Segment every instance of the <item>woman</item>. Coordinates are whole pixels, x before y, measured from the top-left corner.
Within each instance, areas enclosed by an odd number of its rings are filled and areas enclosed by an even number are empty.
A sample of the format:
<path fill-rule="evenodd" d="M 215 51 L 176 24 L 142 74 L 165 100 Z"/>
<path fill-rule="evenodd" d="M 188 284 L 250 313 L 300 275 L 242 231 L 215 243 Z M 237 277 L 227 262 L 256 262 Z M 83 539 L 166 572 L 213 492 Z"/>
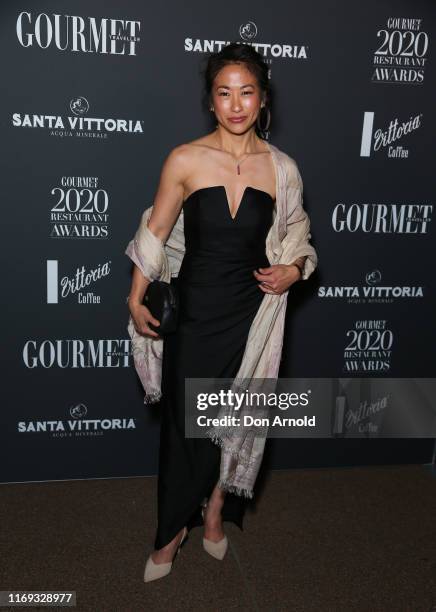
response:
<path fill-rule="evenodd" d="M 162 360 L 162 417 L 159 462 L 158 497 L 158 523 L 154 550 L 147 560 L 144 578 L 147 583 L 170 573 L 173 560 L 191 527 L 204 524 L 203 547 L 215 558 L 222 559 L 227 549 L 227 539 L 223 530 L 223 521 L 233 521 L 242 531 L 245 506 L 244 487 L 233 486 L 223 487 L 224 479 L 219 477 L 223 466 L 220 447 L 209 438 L 189 439 L 184 437 L 184 378 L 233 378 L 237 374 L 250 346 L 247 339 L 254 333 L 254 322 L 267 293 L 276 304 L 299 278 L 307 278 L 316 266 L 316 254 L 309 242 L 308 228 L 301 241 L 300 256 L 288 262 L 271 265 L 266 253 L 266 244 L 278 219 L 276 197 L 280 172 L 271 155 L 277 150 L 256 135 L 256 128 L 262 107 L 269 112 L 270 89 L 267 66 L 252 46 L 233 43 L 209 57 L 205 73 L 206 94 L 217 122 L 216 131 L 172 150 L 165 161 L 151 212 L 147 216 L 144 230 L 151 239 L 165 243 L 183 215 L 185 250 L 177 276 L 172 276 L 180 297 L 180 311 L 177 331 L 164 338 Z M 148 326 L 160 323 L 142 303 L 148 284 L 159 274 L 146 274 L 154 268 L 145 264 L 146 248 L 141 252 L 135 239 L 136 251 L 132 240 L 126 252 L 136 264 L 128 304 L 134 328 L 130 330 L 132 337 L 140 334 L 156 341 L 160 336 Z M 295 162 L 283 153 L 295 183 L 301 180 Z M 283 324 L 280 337 L 275 339 L 274 365 L 277 372 L 281 349 Z M 299 204 L 295 209 L 307 223 L 307 216 Z M 289 192 L 281 185 L 281 203 Z"/>

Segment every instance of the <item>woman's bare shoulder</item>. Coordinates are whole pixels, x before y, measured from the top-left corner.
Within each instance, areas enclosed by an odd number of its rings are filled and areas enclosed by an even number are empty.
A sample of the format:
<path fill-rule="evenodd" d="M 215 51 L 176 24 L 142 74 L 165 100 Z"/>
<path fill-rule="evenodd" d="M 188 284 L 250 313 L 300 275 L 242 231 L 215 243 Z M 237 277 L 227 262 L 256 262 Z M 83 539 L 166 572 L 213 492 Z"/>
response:
<path fill-rule="evenodd" d="M 195 158 L 207 155 L 214 151 L 218 150 L 217 149 L 210 137 L 210 134 L 205 136 L 201 137 L 185 143 L 177 147 L 184 151 L 186 155 L 190 155 Z"/>
<path fill-rule="evenodd" d="M 166 163 L 183 167 L 189 167 L 198 160 L 198 158 L 210 153 L 211 148 L 207 136 L 206 136 L 188 142 L 179 144 L 172 149 L 167 156 Z"/>

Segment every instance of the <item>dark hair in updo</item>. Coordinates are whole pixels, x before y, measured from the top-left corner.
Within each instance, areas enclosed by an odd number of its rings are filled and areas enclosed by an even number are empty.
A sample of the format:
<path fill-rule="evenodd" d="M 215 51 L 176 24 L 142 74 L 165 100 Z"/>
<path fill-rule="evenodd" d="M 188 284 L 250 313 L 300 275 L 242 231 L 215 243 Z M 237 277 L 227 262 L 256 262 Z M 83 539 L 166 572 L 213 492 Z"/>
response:
<path fill-rule="evenodd" d="M 259 86 L 264 95 L 265 103 L 265 108 L 271 108 L 272 98 L 272 93 L 269 76 L 269 68 L 259 52 L 251 45 L 238 42 L 233 42 L 223 47 L 219 52 L 209 54 L 211 55 L 207 56 L 207 63 L 205 67 L 201 72 L 204 79 L 204 83 L 203 106 L 206 111 L 210 110 L 213 84 L 217 75 L 224 66 L 240 62 L 245 64 L 246 68 L 256 77 Z M 257 124 L 256 131 L 258 131 Z"/>

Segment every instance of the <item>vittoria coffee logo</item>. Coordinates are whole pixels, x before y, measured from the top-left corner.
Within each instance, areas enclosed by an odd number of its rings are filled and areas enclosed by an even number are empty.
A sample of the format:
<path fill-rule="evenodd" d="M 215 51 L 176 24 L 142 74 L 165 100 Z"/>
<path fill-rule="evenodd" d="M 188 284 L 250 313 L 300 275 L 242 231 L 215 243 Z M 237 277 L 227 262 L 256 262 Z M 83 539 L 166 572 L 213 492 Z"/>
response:
<path fill-rule="evenodd" d="M 12 127 L 40 129 L 47 130 L 50 136 L 67 137 L 76 137 L 94 139 L 107 139 L 110 133 L 143 134 L 143 128 L 144 120 L 132 119 L 120 119 L 96 117 L 86 117 L 90 107 L 88 100 L 82 96 L 70 99 L 69 108 L 73 115 L 32 114 L 12 113 Z"/>
<path fill-rule="evenodd" d="M 354 203 L 350 204 L 340 203 L 334 207 L 332 214 L 332 227 L 335 232 L 359 232 L 379 234 L 426 234 L 431 220 L 433 205 L 429 204 L 362 204 Z"/>
<path fill-rule="evenodd" d="M 429 38 L 427 33 L 423 30 L 422 19 L 411 18 L 388 17 L 385 28 L 377 30 L 378 45 L 374 53 L 373 68 L 371 79 L 372 83 L 387 83 L 419 85 L 423 84 L 429 46 Z"/>
<path fill-rule="evenodd" d="M 26 341 L 23 347 L 23 360 L 25 367 L 32 369 L 41 367 L 45 369 L 58 368 L 66 369 L 91 368 L 126 368 L 130 366 L 131 344 L 131 339 L 61 339 L 51 340 L 47 339 L 39 340 L 30 339 Z"/>
<path fill-rule="evenodd" d="M 349 405 L 345 396 L 336 397 L 335 415 L 333 431 L 335 437 L 370 437 L 372 434 L 378 437 L 386 415 L 391 399 L 389 395 L 383 395 L 376 398 L 365 399 L 356 401 L 355 405 Z"/>
<path fill-rule="evenodd" d="M 88 410 L 85 404 L 80 403 L 70 406 L 69 412 L 70 419 L 45 419 L 25 421 L 19 421 L 17 424 L 17 431 L 21 434 L 47 434 L 51 437 L 65 438 L 102 436 L 107 432 L 123 431 L 136 429 L 135 418 L 131 417 L 115 418 L 111 417 L 103 418 L 93 418 L 88 416 Z"/>
<path fill-rule="evenodd" d="M 391 120 L 388 126 L 381 127 L 374 130 L 374 125 L 375 113 L 367 110 L 364 114 L 361 143 L 360 157 L 368 157 L 374 152 L 383 151 L 391 158 L 408 158 L 410 150 L 402 145 L 396 144 L 400 139 L 421 127 L 423 113 L 410 117 L 405 121 L 401 121 L 397 118 Z"/>
<path fill-rule="evenodd" d="M 37 47 L 44 50 L 52 48 L 61 51 L 133 56 L 137 56 L 137 46 L 140 41 L 139 34 L 141 25 L 140 21 L 124 19 L 87 17 L 67 15 L 40 13 L 36 15 L 30 12 L 23 11 L 18 15 L 16 25 L 16 33 L 19 43 L 25 48 Z"/>
<path fill-rule="evenodd" d="M 395 301 L 406 299 L 419 299 L 424 297 L 424 287 L 419 285 L 406 285 L 382 283 L 382 275 L 380 270 L 376 269 L 365 273 L 365 279 L 366 285 L 362 284 L 356 285 L 346 285 L 320 286 L 318 289 L 318 297 L 338 300 L 342 300 L 348 303 L 361 304 L 391 304 Z"/>
<path fill-rule="evenodd" d="M 109 235 L 109 195 L 108 190 L 103 188 L 103 181 L 98 176 L 61 176 L 58 184 L 51 189 L 50 194 L 54 202 L 50 209 L 50 222 L 51 226 L 50 237 L 58 239 L 106 239 Z"/>
<path fill-rule="evenodd" d="M 77 267 L 75 271 L 71 276 L 65 275 L 59 279 L 59 264 L 58 260 L 47 260 L 47 303 L 51 304 L 55 304 L 59 303 L 59 295 L 63 300 L 73 294 L 76 298 L 78 304 L 101 304 L 101 296 L 87 289 L 102 278 L 110 275 L 110 260 L 93 268 L 87 270 L 84 265 Z"/>
<path fill-rule="evenodd" d="M 239 25 L 238 33 L 243 44 L 252 44 L 258 52 L 264 56 L 267 60 L 273 58 L 279 58 L 296 60 L 303 59 L 308 59 L 308 45 L 302 45 L 273 42 L 257 42 L 255 40 L 258 35 L 258 27 L 253 21 L 247 21 Z M 232 41 L 192 38 L 188 37 L 184 39 L 184 50 L 187 52 L 196 52 L 203 53 L 218 52 Z"/>

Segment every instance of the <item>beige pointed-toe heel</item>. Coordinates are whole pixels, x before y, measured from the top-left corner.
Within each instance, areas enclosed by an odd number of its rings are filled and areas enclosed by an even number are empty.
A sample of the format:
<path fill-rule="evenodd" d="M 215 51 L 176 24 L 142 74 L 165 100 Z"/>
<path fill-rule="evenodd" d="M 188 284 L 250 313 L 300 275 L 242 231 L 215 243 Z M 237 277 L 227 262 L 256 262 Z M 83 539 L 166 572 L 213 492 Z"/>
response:
<path fill-rule="evenodd" d="M 185 526 L 184 531 L 173 560 L 169 562 L 158 564 L 155 563 L 150 555 L 147 560 L 145 568 L 144 577 L 144 582 L 149 582 L 163 577 L 169 574 L 171 571 L 175 557 L 179 554 L 182 545 L 187 536 L 188 532 L 187 528 Z"/>
<path fill-rule="evenodd" d="M 203 547 L 205 551 L 215 558 L 219 560 L 223 560 L 227 550 L 228 546 L 228 540 L 225 534 L 224 537 L 218 542 L 214 542 L 203 537 Z M 204 510 L 206 506 L 205 504 L 201 510 L 202 516 L 204 521 Z"/>

